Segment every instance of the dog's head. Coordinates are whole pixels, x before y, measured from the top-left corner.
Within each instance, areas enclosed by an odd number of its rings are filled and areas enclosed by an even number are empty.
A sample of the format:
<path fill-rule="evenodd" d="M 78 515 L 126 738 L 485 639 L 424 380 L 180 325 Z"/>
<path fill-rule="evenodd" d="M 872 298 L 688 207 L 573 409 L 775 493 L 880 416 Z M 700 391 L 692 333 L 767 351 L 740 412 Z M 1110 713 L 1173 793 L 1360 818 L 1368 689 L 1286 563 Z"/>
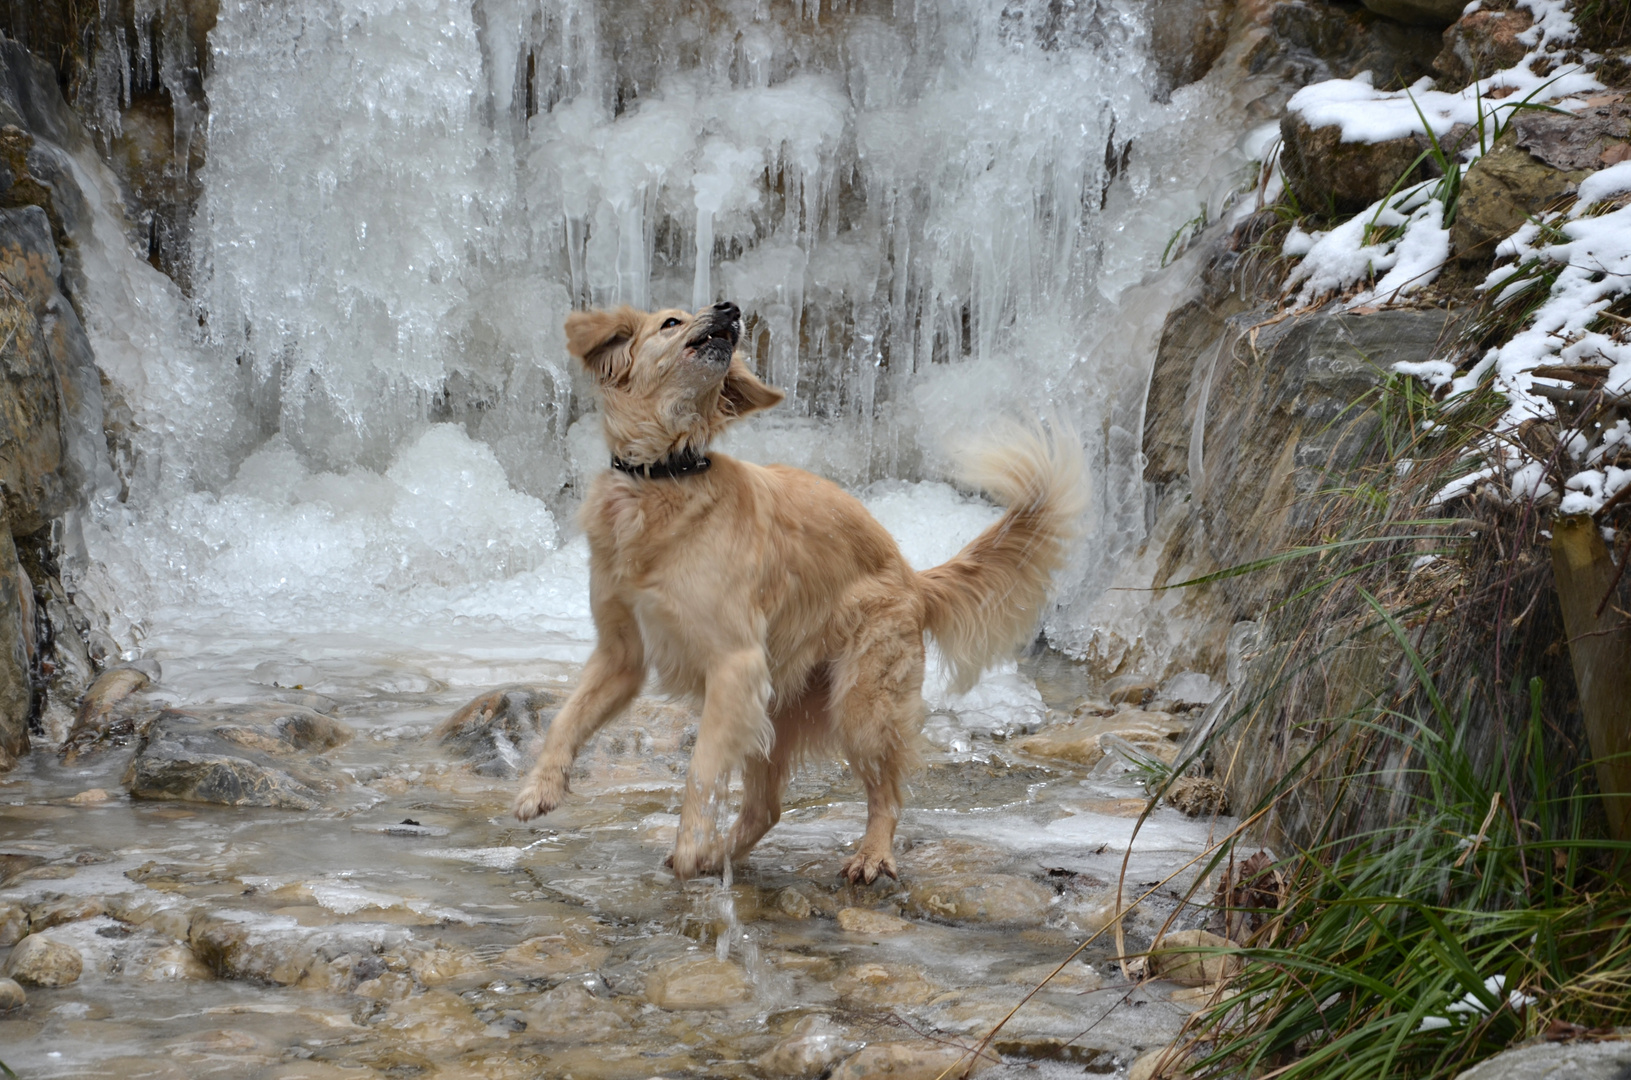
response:
<path fill-rule="evenodd" d="M 574 312 L 564 322 L 569 351 L 596 377 L 602 401 L 605 435 L 614 455 L 634 463 L 654 462 L 687 450 L 704 451 L 711 439 L 733 421 L 782 401 L 784 393 L 759 381 L 735 350 L 741 333 L 740 310 L 732 303 L 722 302 L 693 314 L 675 309 L 646 313 L 629 307 Z"/>

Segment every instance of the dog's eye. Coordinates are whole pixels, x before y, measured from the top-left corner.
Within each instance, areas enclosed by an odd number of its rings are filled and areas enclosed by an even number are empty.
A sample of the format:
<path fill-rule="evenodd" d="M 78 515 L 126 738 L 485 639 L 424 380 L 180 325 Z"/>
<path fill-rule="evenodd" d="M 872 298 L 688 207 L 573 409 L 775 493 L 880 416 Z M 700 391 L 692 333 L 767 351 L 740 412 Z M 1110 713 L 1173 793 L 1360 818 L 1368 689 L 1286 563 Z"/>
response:
<path fill-rule="evenodd" d="M 661 329 L 665 330 L 669 328 L 680 324 L 681 320 L 675 317 L 670 317 L 662 324 Z"/>

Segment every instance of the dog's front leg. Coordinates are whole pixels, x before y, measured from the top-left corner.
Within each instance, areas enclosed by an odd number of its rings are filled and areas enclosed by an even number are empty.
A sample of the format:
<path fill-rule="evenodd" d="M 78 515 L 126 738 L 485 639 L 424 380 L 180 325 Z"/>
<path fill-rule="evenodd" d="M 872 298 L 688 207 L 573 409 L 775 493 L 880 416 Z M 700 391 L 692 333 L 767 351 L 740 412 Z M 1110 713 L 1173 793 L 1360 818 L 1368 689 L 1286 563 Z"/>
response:
<path fill-rule="evenodd" d="M 582 680 L 552 721 L 539 755 L 524 780 L 512 807 L 516 817 L 525 822 L 555 809 L 568 791 L 568 774 L 574 758 L 591 736 L 627 706 L 641 689 L 645 674 L 643 643 L 633 616 L 619 605 L 598 603 L 594 612 L 599 633 L 597 644 L 584 670 Z"/>
<path fill-rule="evenodd" d="M 725 654 L 710 664 L 706 678 L 704 706 L 689 771 L 671 865 L 681 880 L 721 870 L 725 856 L 718 830 L 718 818 L 725 802 L 731 773 L 752 753 L 767 754 L 774 735 L 766 712 L 771 690 L 769 668 L 762 648 L 752 648 Z"/>

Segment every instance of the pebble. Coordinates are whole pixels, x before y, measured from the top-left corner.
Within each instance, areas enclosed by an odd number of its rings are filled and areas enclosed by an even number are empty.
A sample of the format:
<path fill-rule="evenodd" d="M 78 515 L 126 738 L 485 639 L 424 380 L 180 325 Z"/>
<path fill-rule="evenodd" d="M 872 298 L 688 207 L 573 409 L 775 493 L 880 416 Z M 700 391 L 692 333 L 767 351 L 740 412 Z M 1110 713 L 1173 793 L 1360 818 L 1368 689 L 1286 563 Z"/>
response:
<path fill-rule="evenodd" d="M 5 1012 L 20 1008 L 26 1003 L 26 995 L 22 987 L 16 980 L 9 978 L 0 978 L 0 1012 Z"/>
<path fill-rule="evenodd" d="M 852 908 L 844 908 L 837 913 L 837 921 L 841 929 L 854 934 L 875 936 L 896 934 L 913 929 L 914 923 L 886 912 L 872 909 Z"/>
<path fill-rule="evenodd" d="M 108 802 L 112 797 L 104 788 L 93 788 L 81 792 L 71 797 L 67 801 L 72 804 L 79 805 L 95 805 Z"/>
<path fill-rule="evenodd" d="M 2 974 L 23 984 L 45 987 L 58 987 L 68 985 L 78 980 L 83 970 L 83 960 L 77 948 L 34 934 L 24 938 L 15 946 L 7 960 Z"/>
<path fill-rule="evenodd" d="M 707 956 L 683 956 L 664 962 L 647 976 L 645 986 L 647 1001 L 666 1010 L 710 1009 L 732 1006 L 752 1000 L 752 990 L 745 973 L 739 966 Z"/>
<path fill-rule="evenodd" d="M 796 919 L 806 919 L 812 916 L 814 909 L 809 899 L 800 891 L 792 887 L 788 887 L 781 890 L 777 895 L 775 903 L 778 910 L 790 917 Z"/>

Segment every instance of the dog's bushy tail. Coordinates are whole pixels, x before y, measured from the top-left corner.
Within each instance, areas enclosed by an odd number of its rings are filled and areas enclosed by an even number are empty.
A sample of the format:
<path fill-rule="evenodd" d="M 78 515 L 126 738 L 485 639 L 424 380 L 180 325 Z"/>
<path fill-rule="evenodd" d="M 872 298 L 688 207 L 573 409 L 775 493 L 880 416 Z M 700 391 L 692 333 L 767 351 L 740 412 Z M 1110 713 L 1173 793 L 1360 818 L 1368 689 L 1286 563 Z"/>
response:
<path fill-rule="evenodd" d="M 1048 597 L 1051 574 L 1064 563 L 1086 507 L 1085 463 L 1075 432 L 1056 422 L 1046 430 L 1039 424 L 1009 424 L 984 436 L 969 452 L 962 475 L 1007 506 L 1005 514 L 948 561 L 916 575 L 926 605 L 925 625 L 951 666 L 954 692 L 969 690 L 986 668 L 1030 640 Z"/>

